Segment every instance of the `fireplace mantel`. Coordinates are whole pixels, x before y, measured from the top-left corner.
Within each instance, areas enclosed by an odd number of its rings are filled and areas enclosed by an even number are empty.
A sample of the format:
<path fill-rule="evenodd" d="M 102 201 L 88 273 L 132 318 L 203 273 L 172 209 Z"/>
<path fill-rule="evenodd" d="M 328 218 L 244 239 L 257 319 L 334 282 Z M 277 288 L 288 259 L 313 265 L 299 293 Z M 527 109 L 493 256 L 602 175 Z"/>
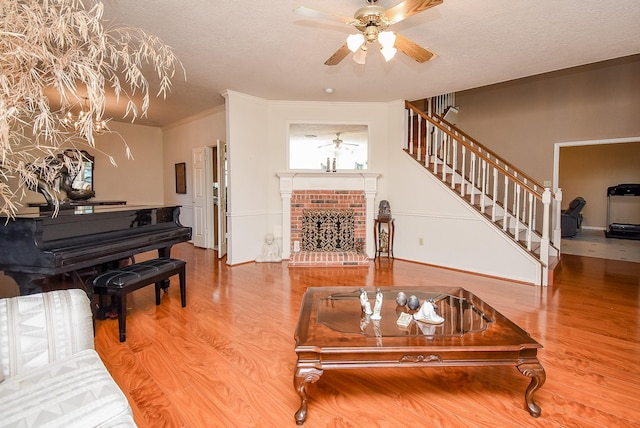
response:
<path fill-rule="evenodd" d="M 366 246 L 366 251 L 370 258 L 374 256 L 373 240 L 368 234 L 372 233 L 375 208 L 374 204 L 377 191 L 377 179 L 382 174 L 378 173 L 360 171 L 348 172 L 299 172 L 289 171 L 277 173 L 280 180 L 280 191 L 282 202 L 282 254 L 283 258 L 288 258 L 291 254 L 291 201 L 292 193 L 297 190 L 329 190 L 333 191 L 350 190 L 358 190 L 364 192 L 366 200 L 366 229 L 367 233 Z"/>

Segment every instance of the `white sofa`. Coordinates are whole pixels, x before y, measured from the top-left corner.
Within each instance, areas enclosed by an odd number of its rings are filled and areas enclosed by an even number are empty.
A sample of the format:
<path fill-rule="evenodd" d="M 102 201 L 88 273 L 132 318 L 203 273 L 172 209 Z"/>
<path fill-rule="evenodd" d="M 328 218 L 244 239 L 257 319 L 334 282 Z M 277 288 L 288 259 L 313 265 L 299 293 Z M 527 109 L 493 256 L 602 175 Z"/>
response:
<path fill-rule="evenodd" d="M 126 397 L 112 378 L 94 348 L 92 315 L 89 300 L 83 290 L 71 289 L 10 298 L 0 299 L 0 427 L 26 428 L 31 427 L 76 427 L 80 428 L 97 427 L 135 427 L 130 406 Z"/>

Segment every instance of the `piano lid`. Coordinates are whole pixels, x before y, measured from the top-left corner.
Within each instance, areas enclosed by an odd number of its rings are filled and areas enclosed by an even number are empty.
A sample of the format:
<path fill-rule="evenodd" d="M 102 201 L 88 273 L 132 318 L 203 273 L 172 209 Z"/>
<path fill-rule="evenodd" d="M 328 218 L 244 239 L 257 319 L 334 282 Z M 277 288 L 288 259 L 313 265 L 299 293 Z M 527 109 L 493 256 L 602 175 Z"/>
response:
<path fill-rule="evenodd" d="M 180 207 L 179 205 L 134 205 L 114 204 L 104 205 L 82 205 L 74 206 L 73 209 L 60 209 L 57 216 L 53 217 L 53 211 L 47 211 L 43 212 L 37 207 L 23 207 L 14 218 L 22 218 L 32 219 L 37 218 L 45 219 L 50 218 L 59 218 L 66 216 L 73 216 L 87 214 L 104 213 L 124 211 L 151 209 L 156 209 Z M 6 216 L 4 217 L 0 216 L 0 221 L 6 221 Z"/>

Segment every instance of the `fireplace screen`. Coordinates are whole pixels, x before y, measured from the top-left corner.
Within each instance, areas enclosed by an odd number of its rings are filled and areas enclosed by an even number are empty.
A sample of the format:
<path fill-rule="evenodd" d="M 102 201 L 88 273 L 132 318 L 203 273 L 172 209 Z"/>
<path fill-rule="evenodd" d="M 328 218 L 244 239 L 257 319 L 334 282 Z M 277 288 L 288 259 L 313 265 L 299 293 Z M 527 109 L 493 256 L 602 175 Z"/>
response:
<path fill-rule="evenodd" d="M 341 209 L 316 209 L 318 210 L 303 209 L 302 226 L 302 249 L 306 251 L 318 251 L 329 252 L 350 251 L 354 251 L 354 211 Z"/>

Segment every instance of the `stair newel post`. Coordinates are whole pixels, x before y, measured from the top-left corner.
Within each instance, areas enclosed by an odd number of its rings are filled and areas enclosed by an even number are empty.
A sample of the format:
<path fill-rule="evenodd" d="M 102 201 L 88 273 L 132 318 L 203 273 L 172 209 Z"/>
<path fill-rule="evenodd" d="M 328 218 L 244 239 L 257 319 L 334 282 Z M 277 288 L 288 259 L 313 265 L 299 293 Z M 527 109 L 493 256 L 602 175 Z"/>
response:
<path fill-rule="evenodd" d="M 507 232 L 508 226 L 508 208 L 509 186 L 509 179 L 508 175 L 505 174 L 504 179 L 504 184 L 503 207 L 503 230 Z"/>
<path fill-rule="evenodd" d="M 543 272 L 542 285 L 547 287 L 548 283 L 549 252 L 549 247 L 550 243 L 549 239 L 550 221 L 552 194 L 551 190 L 546 187 L 542 194 L 543 212 L 543 216 L 542 235 L 540 245 L 540 259 L 544 267 Z"/>
<path fill-rule="evenodd" d="M 532 220 L 532 224 L 533 230 L 535 233 L 535 226 L 537 223 L 537 208 L 538 198 L 534 197 L 533 201 L 532 210 L 532 215 L 533 213 Z M 539 193 L 537 186 L 533 188 Z"/>
<path fill-rule="evenodd" d="M 560 251 L 561 248 L 561 206 L 563 198 L 563 193 L 561 188 L 557 188 L 555 192 L 555 202 L 553 205 L 554 225 L 553 242 Z"/>

